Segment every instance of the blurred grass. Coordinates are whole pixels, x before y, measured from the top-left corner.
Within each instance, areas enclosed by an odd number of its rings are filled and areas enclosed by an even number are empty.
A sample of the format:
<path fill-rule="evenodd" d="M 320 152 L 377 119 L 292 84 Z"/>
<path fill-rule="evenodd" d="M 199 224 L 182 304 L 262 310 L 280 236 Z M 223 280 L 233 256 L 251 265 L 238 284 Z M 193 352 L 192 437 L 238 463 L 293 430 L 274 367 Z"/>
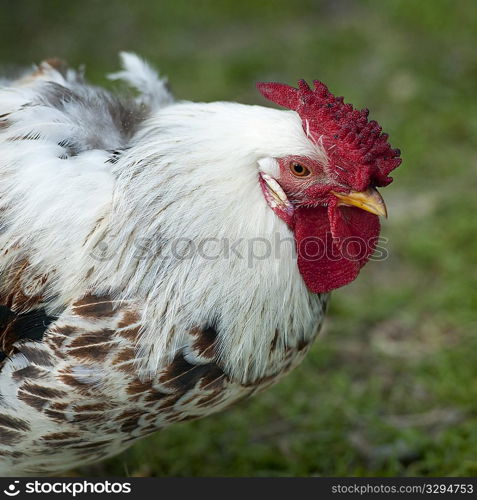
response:
<path fill-rule="evenodd" d="M 403 153 L 404 164 L 395 175 L 395 183 L 383 191 L 391 212 L 381 234 L 388 238 L 389 260 L 368 264 L 356 282 L 334 294 L 325 333 L 301 367 L 273 389 L 222 414 L 197 422 L 178 424 L 144 440 L 119 457 L 79 472 L 88 475 L 260 476 L 303 475 L 477 475 L 477 267 L 477 175 L 477 98 L 477 4 L 471 1 L 294 1 L 128 1 L 38 2 L 0 0 L 0 62 L 5 65 L 28 64 L 52 56 L 63 57 L 76 66 L 85 62 L 90 80 L 103 85 L 105 73 L 116 70 L 118 50 L 135 50 L 160 68 L 179 98 L 197 100 L 237 100 L 250 103 L 264 103 L 254 89 L 255 81 L 273 79 L 293 84 L 300 78 L 324 80 L 332 90 L 358 106 L 367 106 Z"/>

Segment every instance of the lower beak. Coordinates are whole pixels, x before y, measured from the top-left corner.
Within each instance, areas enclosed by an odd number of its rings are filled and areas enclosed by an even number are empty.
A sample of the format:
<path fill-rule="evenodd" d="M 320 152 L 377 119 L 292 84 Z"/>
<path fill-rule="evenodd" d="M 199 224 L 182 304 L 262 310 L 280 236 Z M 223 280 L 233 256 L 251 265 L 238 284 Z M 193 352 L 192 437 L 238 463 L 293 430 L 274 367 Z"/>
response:
<path fill-rule="evenodd" d="M 338 206 L 342 205 L 347 206 L 354 206 L 379 216 L 387 217 L 387 212 L 385 203 L 379 192 L 375 188 L 370 188 L 365 191 L 351 191 L 348 193 L 339 193 L 332 191 L 332 194 L 339 199 Z"/>

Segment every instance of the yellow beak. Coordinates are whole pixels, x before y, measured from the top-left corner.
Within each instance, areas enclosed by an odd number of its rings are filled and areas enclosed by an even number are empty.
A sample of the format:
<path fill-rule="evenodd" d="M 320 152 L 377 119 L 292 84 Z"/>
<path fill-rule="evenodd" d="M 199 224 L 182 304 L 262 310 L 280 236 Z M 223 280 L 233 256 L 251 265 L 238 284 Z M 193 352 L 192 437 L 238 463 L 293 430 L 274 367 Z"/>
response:
<path fill-rule="evenodd" d="M 378 191 L 373 188 L 369 188 L 368 190 L 360 192 L 356 191 L 351 191 L 348 193 L 339 193 L 332 191 L 332 193 L 339 199 L 338 206 L 342 205 L 347 206 L 354 206 L 362 209 L 376 215 L 387 217 L 387 210 L 383 199 Z"/>

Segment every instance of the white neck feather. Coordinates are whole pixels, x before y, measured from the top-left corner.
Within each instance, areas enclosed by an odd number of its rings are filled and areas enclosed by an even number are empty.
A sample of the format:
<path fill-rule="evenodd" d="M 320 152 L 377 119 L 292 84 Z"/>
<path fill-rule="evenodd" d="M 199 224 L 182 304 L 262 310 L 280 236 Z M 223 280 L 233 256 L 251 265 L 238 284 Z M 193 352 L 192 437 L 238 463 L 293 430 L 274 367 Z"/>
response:
<path fill-rule="evenodd" d="M 314 335 L 322 313 L 324 297 L 314 296 L 308 292 L 299 274 L 294 255 L 293 236 L 287 227 L 266 205 L 258 181 L 258 161 L 263 158 L 293 154 L 319 155 L 320 151 L 304 136 L 300 121 L 295 113 L 229 103 L 196 104 L 184 103 L 165 108 L 147 122 L 131 148 L 113 167 L 117 180 L 112 211 L 105 238 L 115 257 L 102 265 L 98 277 L 97 286 L 113 291 L 122 290 L 122 297 L 138 297 L 144 304 L 144 327 L 141 347 L 148 352 L 148 370 L 155 371 L 165 358 L 173 356 L 177 349 L 183 347 L 187 332 L 196 327 L 215 326 L 219 337 L 219 347 L 226 371 L 242 381 L 265 376 L 268 366 L 270 346 L 278 330 L 278 348 L 292 347 Z M 190 258 L 178 259 L 171 255 L 172 245 L 192 241 Z M 251 258 L 251 248 L 260 255 L 267 250 L 271 255 L 265 258 Z"/>

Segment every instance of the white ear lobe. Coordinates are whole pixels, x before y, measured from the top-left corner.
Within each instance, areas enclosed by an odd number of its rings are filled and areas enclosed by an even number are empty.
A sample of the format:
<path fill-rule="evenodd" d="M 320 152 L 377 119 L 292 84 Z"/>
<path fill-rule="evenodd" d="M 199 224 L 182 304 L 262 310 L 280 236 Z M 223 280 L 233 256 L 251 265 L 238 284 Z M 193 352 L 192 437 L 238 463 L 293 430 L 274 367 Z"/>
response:
<path fill-rule="evenodd" d="M 267 158 L 260 159 L 258 162 L 259 167 L 259 171 L 267 174 L 274 178 L 278 178 L 280 173 L 278 161 L 276 159 L 269 157 L 265 157 Z"/>

